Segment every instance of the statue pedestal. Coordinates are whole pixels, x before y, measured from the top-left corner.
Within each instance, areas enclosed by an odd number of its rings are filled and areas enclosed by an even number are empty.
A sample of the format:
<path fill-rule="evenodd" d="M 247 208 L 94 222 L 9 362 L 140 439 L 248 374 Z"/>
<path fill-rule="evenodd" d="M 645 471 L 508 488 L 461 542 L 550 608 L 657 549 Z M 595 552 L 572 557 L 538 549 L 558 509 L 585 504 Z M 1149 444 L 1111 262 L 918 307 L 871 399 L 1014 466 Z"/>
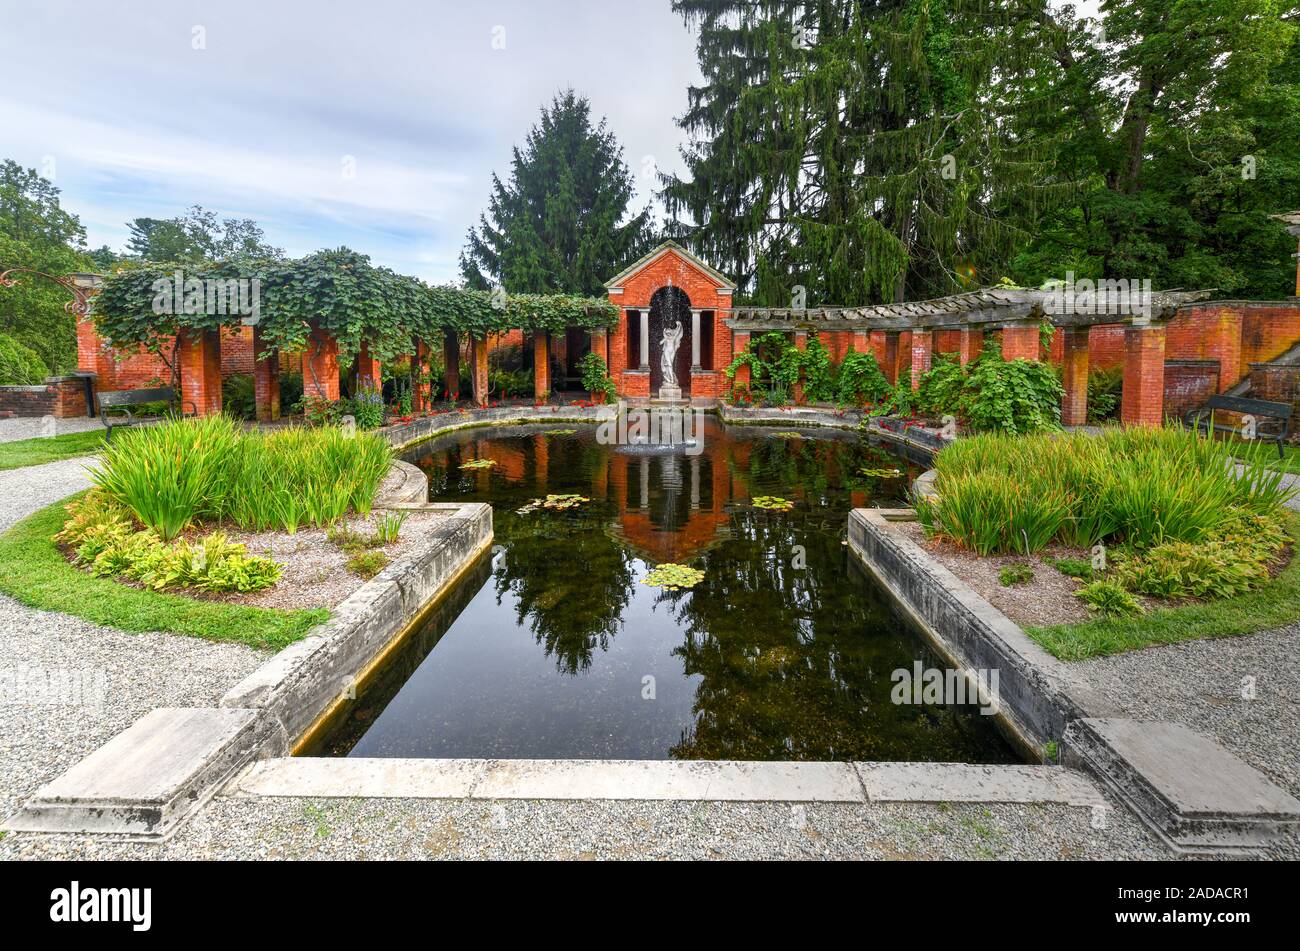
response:
<path fill-rule="evenodd" d="M 671 400 L 676 401 L 682 399 L 682 391 L 680 386 L 672 385 L 661 385 L 658 394 L 658 399 L 663 400 Z"/>

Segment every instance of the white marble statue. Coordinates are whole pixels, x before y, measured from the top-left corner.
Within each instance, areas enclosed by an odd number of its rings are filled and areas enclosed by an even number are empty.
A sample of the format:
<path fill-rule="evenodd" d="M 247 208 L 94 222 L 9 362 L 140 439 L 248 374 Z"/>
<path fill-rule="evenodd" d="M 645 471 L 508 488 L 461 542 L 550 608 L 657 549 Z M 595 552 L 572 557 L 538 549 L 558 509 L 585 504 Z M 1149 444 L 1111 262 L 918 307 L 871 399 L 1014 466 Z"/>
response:
<path fill-rule="evenodd" d="M 661 354 L 662 386 L 677 387 L 677 382 L 674 364 L 676 355 L 684 333 L 684 325 L 678 320 L 673 323 L 665 325 L 661 342 Z"/>

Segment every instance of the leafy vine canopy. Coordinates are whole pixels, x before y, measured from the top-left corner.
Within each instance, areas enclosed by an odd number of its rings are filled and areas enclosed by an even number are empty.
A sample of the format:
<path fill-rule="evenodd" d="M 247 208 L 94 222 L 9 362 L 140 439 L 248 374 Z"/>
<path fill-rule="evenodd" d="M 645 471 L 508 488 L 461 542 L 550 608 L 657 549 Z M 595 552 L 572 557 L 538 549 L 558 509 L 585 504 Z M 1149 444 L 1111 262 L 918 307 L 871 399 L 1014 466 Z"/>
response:
<path fill-rule="evenodd" d="M 363 342 L 382 361 L 410 352 L 413 339 L 432 339 L 447 329 L 479 336 L 514 329 L 558 332 L 571 327 L 597 331 L 616 325 L 619 311 L 609 300 L 572 295 L 519 294 L 431 285 L 372 264 L 368 256 L 342 248 L 322 251 L 291 261 L 231 261 L 192 265 L 148 263 L 123 267 L 106 279 L 91 311 L 100 335 L 116 347 L 144 346 L 157 351 L 180 331 L 232 328 L 254 321 L 268 346 L 292 352 L 305 350 L 312 329 L 318 328 L 335 336 L 342 354 L 356 353 Z M 232 282 L 245 282 L 243 300 L 257 306 L 253 315 L 244 308 L 219 306 L 218 295 L 203 292 L 215 282 Z"/>

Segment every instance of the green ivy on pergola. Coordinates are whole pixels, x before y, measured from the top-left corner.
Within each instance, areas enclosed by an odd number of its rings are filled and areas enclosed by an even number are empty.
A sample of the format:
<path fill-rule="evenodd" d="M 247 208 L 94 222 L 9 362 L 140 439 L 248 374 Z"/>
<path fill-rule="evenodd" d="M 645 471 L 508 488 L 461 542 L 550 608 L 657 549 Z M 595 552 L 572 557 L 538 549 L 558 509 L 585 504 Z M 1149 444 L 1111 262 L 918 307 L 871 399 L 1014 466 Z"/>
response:
<path fill-rule="evenodd" d="M 342 356 L 356 354 L 363 344 L 380 360 L 390 360 L 411 352 L 413 340 L 440 340 L 447 330 L 482 338 L 490 333 L 511 330 L 560 332 L 567 328 L 606 329 L 618 323 L 618 309 L 607 300 L 570 295 L 507 294 L 431 285 L 371 264 L 368 256 L 344 248 L 318 252 L 294 261 L 224 262 L 197 265 L 149 264 L 125 268 L 107 277 L 91 311 L 100 335 L 117 347 L 142 346 L 157 353 L 181 331 L 208 331 L 241 326 L 245 315 L 238 313 L 209 313 L 207 307 L 180 308 L 198 313 L 168 313 L 176 307 L 156 306 L 162 288 L 169 288 L 179 271 L 185 281 L 259 280 L 260 284 L 258 332 L 268 347 L 290 352 L 305 352 L 311 331 L 317 327 L 335 337 Z"/>

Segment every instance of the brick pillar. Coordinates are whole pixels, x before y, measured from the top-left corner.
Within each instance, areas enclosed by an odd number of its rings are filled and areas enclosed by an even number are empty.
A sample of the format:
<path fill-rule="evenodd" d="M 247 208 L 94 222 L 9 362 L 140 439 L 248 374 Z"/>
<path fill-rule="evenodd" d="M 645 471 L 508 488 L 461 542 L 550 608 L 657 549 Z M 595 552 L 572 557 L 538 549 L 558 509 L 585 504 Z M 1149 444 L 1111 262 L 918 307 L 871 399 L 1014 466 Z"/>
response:
<path fill-rule="evenodd" d="M 1066 426 L 1081 426 L 1087 424 L 1087 398 L 1089 367 L 1089 327 L 1078 328 L 1058 328 L 1055 335 L 1061 338 L 1062 354 L 1061 371 L 1064 390 L 1061 423 Z"/>
<path fill-rule="evenodd" d="M 538 330 L 533 333 L 534 361 L 534 382 L 535 398 L 538 403 L 543 402 L 549 398 L 551 385 L 550 376 L 549 353 L 549 335 L 544 331 Z"/>
<path fill-rule="evenodd" d="M 795 404 L 803 404 L 804 400 L 804 372 L 801 368 L 797 379 L 794 384 L 792 396 Z M 794 345 L 796 349 L 800 351 L 806 351 L 807 347 L 807 333 L 803 331 L 796 331 L 794 335 Z"/>
<path fill-rule="evenodd" d="M 179 356 L 181 371 L 181 395 L 183 412 L 193 412 L 202 417 L 221 413 L 222 403 L 220 364 L 220 333 L 215 330 L 203 331 L 183 330 L 178 337 Z"/>
<path fill-rule="evenodd" d="M 854 352 L 861 353 L 871 352 L 871 344 L 868 333 L 864 331 L 854 331 L 852 334 L 852 348 Z"/>
<path fill-rule="evenodd" d="M 958 349 L 960 365 L 964 366 L 975 360 L 983 350 L 983 331 L 970 328 L 962 328 L 959 333 L 959 345 Z"/>
<path fill-rule="evenodd" d="M 1125 343 L 1121 413 L 1121 420 L 1126 425 L 1160 426 L 1163 422 L 1165 341 L 1165 326 L 1130 326 L 1125 328 Z"/>
<path fill-rule="evenodd" d="M 267 422 L 278 420 L 281 415 L 279 360 L 278 352 L 266 344 L 262 337 L 259 329 L 255 327 L 253 333 L 253 350 L 254 358 L 253 369 L 256 417 L 259 422 Z"/>
<path fill-rule="evenodd" d="M 453 330 L 444 330 L 443 356 L 444 362 L 444 386 L 448 400 L 453 401 L 459 400 L 460 383 L 459 334 Z"/>
<path fill-rule="evenodd" d="M 357 371 L 357 384 L 358 390 L 365 388 L 382 391 L 382 381 L 380 361 L 371 354 L 368 343 L 363 341 L 356 359 Z"/>
<path fill-rule="evenodd" d="M 732 385 L 734 389 L 740 389 L 749 390 L 751 383 L 751 369 L 747 364 L 737 368 Z M 738 356 L 748 348 L 750 340 L 749 332 L 733 332 L 732 340 L 733 346 L 733 357 Z"/>
<path fill-rule="evenodd" d="M 423 341 L 415 340 L 410 360 L 412 383 L 412 411 L 416 413 L 423 412 L 429 408 L 429 384 L 420 380 L 425 373 L 428 360 L 428 347 Z"/>
<path fill-rule="evenodd" d="M 339 399 L 338 343 L 331 333 L 320 329 L 314 329 L 308 339 L 308 348 L 304 356 L 304 398 L 319 398 L 334 402 Z"/>
<path fill-rule="evenodd" d="M 488 344 L 486 339 L 474 337 L 471 343 L 473 367 L 473 396 L 475 404 L 481 408 L 488 406 Z"/>
<path fill-rule="evenodd" d="M 883 331 L 873 331 L 868 334 L 869 346 L 868 351 L 873 355 L 879 367 L 884 368 L 887 362 L 888 340 L 888 334 Z"/>
<path fill-rule="evenodd" d="M 1008 362 L 1018 359 L 1037 361 L 1040 355 L 1041 341 L 1039 327 L 1035 324 L 1029 325 L 1014 325 L 1002 329 L 1002 351 L 1003 359 Z"/>
<path fill-rule="evenodd" d="M 898 374 L 899 353 L 901 348 L 900 333 L 896 332 L 886 332 L 884 354 L 881 364 L 881 368 L 889 382 L 893 384 L 897 384 Z"/>
<path fill-rule="evenodd" d="M 920 388 L 922 376 L 930 370 L 932 360 L 933 334 L 930 330 L 919 329 L 911 332 L 911 376 L 912 388 L 915 390 Z"/>

